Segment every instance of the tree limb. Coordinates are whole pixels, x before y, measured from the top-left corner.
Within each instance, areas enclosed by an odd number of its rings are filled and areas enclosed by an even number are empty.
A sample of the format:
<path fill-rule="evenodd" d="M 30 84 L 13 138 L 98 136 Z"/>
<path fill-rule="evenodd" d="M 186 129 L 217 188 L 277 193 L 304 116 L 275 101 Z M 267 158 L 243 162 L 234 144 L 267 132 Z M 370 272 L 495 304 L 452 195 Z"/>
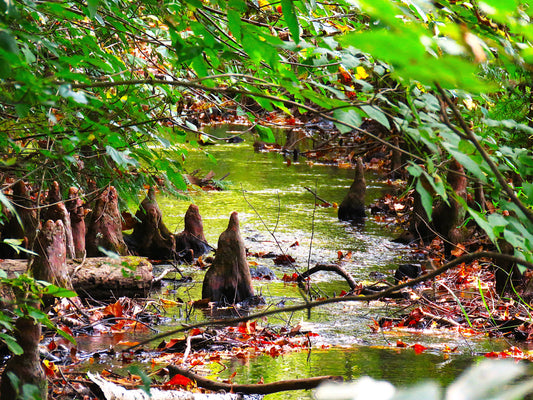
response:
<path fill-rule="evenodd" d="M 302 379 L 286 380 L 262 384 L 233 384 L 214 381 L 203 377 L 192 372 L 169 364 L 168 368 L 171 377 L 178 374 L 182 375 L 190 379 L 196 381 L 197 386 L 210 390 L 216 391 L 223 390 L 229 393 L 258 394 L 269 394 L 283 391 L 294 390 L 306 390 L 315 388 L 320 384 L 326 381 L 343 381 L 343 378 L 339 376 L 321 376 Z"/>

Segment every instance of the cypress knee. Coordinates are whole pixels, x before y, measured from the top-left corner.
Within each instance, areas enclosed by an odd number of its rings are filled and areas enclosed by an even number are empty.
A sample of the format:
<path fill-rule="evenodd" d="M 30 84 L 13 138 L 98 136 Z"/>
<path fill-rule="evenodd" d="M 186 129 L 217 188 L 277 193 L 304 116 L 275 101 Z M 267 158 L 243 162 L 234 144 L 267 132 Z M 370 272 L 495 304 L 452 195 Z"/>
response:
<path fill-rule="evenodd" d="M 94 207 L 88 222 L 86 240 L 87 257 L 95 257 L 105 255 L 98 249 L 101 247 L 109 251 L 112 251 L 120 255 L 128 255 L 127 247 L 124 241 L 121 228 L 122 228 L 121 216 L 118 207 L 118 196 L 115 188 L 111 186 L 104 190 L 100 196 L 96 199 Z"/>
<path fill-rule="evenodd" d="M 203 282 L 202 297 L 207 298 L 215 302 L 225 302 L 231 304 L 240 302 L 254 295 L 251 277 L 248 263 L 246 259 L 246 253 L 244 243 L 240 233 L 238 217 L 237 213 L 233 212 L 230 217 L 228 228 L 220 235 L 217 249 L 214 261 L 206 274 Z"/>
<path fill-rule="evenodd" d="M 338 211 L 338 216 L 339 220 L 350 221 L 359 221 L 366 217 L 365 210 L 366 180 L 365 182 L 363 165 L 361 159 L 357 159 L 357 163 L 354 180 L 347 194 L 340 205 Z"/>
<path fill-rule="evenodd" d="M 185 223 L 184 230 L 180 233 L 176 235 L 176 250 L 178 253 L 185 252 L 192 250 L 194 259 L 209 252 L 211 249 L 204 235 L 202 219 L 201 215 L 200 215 L 198 206 L 191 204 L 188 209 L 185 215 L 184 222 Z"/>

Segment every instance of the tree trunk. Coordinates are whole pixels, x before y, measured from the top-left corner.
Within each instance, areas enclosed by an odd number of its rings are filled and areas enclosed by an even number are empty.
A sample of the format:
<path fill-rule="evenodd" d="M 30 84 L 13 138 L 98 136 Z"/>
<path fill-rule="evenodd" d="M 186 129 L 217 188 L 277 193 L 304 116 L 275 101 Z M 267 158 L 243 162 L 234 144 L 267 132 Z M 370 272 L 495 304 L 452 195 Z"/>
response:
<path fill-rule="evenodd" d="M 225 302 L 231 304 L 240 302 L 254 295 L 251 277 L 244 244 L 239 228 L 238 214 L 234 211 L 230 217 L 228 228 L 220 235 L 214 261 L 209 269 L 206 273 L 203 283 L 202 294 L 202 298 L 208 298 L 212 301 L 217 302 Z"/>
<path fill-rule="evenodd" d="M 126 242 L 131 252 L 137 255 L 159 260 L 167 259 L 174 259 L 176 254 L 176 247 L 174 235 L 168 229 L 165 225 L 162 219 L 162 213 L 157 203 L 154 188 L 150 188 L 147 194 L 135 216 L 136 220 L 132 234 L 125 237 Z"/>
<path fill-rule="evenodd" d="M 13 355 L 7 364 L 2 374 L 2 379 L 0 385 L 0 400 L 14 400 L 18 398 L 16 393 L 22 393 L 22 385 L 27 384 L 36 385 L 42 400 L 46 400 L 48 395 L 46 378 L 42 368 L 39 353 L 38 346 L 41 334 L 41 326 L 33 318 L 27 317 L 19 317 L 16 322 L 15 327 L 15 337 L 18 344 L 23 348 L 23 354 L 19 355 Z M 19 382 L 15 389 L 9 376 L 13 374 L 18 378 Z"/>
<path fill-rule="evenodd" d="M 94 207 L 89 219 L 87 228 L 86 243 L 87 257 L 95 257 L 105 255 L 99 250 L 99 246 L 105 250 L 113 252 L 119 255 L 128 255 L 128 250 L 123 238 L 121 227 L 122 227 L 121 218 L 118 208 L 118 196 L 115 188 L 111 186 L 104 190 L 100 196 L 96 199 Z"/>
<path fill-rule="evenodd" d="M 366 217 L 365 210 L 366 180 L 365 182 L 363 163 L 360 158 L 357 161 L 354 180 L 347 194 L 340 205 L 338 211 L 338 216 L 339 220 L 350 221 L 360 221 Z"/>
<path fill-rule="evenodd" d="M 208 243 L 204 235 L 202 218 L 200 217 L 198 206 L 191 204 L 186 212 L 184 220 L 185 224 L 184 230 L 175 236 L 176 242 L 176 253 L 181 254 L 192 251 L 192 257 L 196 258 L 209 252 L 212 248 Z"/>

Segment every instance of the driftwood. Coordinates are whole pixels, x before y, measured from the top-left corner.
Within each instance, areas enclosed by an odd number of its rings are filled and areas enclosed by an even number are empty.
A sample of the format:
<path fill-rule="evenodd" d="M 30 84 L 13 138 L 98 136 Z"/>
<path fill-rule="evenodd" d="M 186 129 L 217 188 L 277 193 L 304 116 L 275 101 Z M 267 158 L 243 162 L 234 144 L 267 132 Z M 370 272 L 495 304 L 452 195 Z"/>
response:
<path fill-rule="evenodd" d="M 58 182 L 54 181 L 49 189 L 46 201 L 47 207 L 42 212 L 41 219 L 45 221 L 50 220 L 54 221 L 61 220 L 64 227 L 64 233 L 66 241 L 66 258 L 75 258 L 75 251 L 72 233 L 70 215 L 62 199 L 60 189 Z"/>
<path fill-rule="evenodd" d="M 202 290 L 202 298 L 208 298 L 212 301 L 217 302 L 225 302 L 232 304 L 240 302 L 254 295 L 251 277 L 248 263 L 246 259 L 246 253 L 244 243 L 240 234 L 239 225 L 238 214 L 234 211 L 230 217 L 228 228 L 220 235 L 214 261 L 205 275 Z"/>
<path fill-rule="evenodd" d="M 36 322 L 33 318 L 27 317 L 19 317 L 15 324 L 15 337 L 18 344 L 22 347 L 23 353 L 19 355 L 13 355 L 7 364 L 2 374 L 0 386 L 0 400 L 13 400 L 19 398 L 17 395 L 22 392 L 22 386 L 26 384 L 36 385 L 40 398 L 46 399 L 48 394 L 47 387 L 47 381 L 41 363 L 38 345 L 40 341 L 41 333 L 41 324 Z M 10 373 L 14 374 L 19 380 L 19 384 L 15 389 L 9 376 Z"/>
<path fill-rule="evenodd" d="M 82 258 L 86 254 L 85 245 L 86 226 L 85 221 L 85 215 L 86 211 L 83 200 L 79 197 L 80 195 L 79 189 L 72 187 L 69 189 L 68 200 L 64 203 L 68 211 L 69 211 L 74 249 L 75 257 L 78 258 Z"/>
<path fill-rule="evenodd" d="M 107 298 L 111 295 L 118 297 L 127 296 L 131 297 L 138 296 L 143 297 L 152 286 L 153 275 L 152 266 L 145 258 L 128 256 L 118 260 L 106 257 L 88 258 L 80 262 L 73 260 L 67 260 L 66 267 L 72 283 L 72 287 L 76 290 L 80 297 Z M 11 259 L 0 261 L 0 269 L 6 271 L 8 278 L 12 278 L 27 271 L 27 261 Z M 5 291 L 1 297 L 7 298 Z"/>
<path fill-rule="evenodd" d="M 338 211 L 338 216 L 339 220 L 348 221 L 360 221 L 366 217 L 365 210 L 366 182 L 364 176 L 364 168 L 360 157 L 357 161 L 354 180 L 347 194 L 340 205 Z"/>
<path fill-rule="evenodd" d="M 115 188 L 111 186 L 104 190 L 96 200 L 95 204 L 87 225 L 86 243 L 87 257 L 95 257 L 104 255 L 99 249 L 99 247 L 123 256 L 128 253 L 127 247 L 123 239 L 122 230 L 121 216 L 118 209 L 118 196 Z"/>
<path fill-rule="evenodd" d="M 125 240 L 131 252 L 137 255 L 148 257 L 152 259 L 174 259 L 176 252 L 175 238 L 165 225 L 162 219 L 162 213 L 157 203 L 155 195 L 155 189 L 151 187 L 135 215 L 135 221 L 132 234 L 125 236 Z"/>
<path fill-rule="evenodd" d="M 179 254 L 185 254 L 188 252 L 192 252 L 192 257 L 196 258 L 209 252 L 212 248 L 208 243 L 204 235 L 202 219 L 199 213 L 198 206 L 191 204 L 186 212 L 184 220 L 185 225 L 183 231 L 175 236 L 176 244 L 176 252 Z"/>
<path fill-rule="evenodd" d="M 343 378 L 339 376 L 321 376 L 303 379 L 287 380 L 263 384 L 233 384 L 218 382 L 208 379 L 184 369 L 169 364 L 168 369 L 171 376 L 179 374 L 195 381 L 198 386 L 210 390 L 217 391 L 222 390 L 233 393 L 254 394 L 269 394 L 283 391 L 296 390 L 305 390 L 314 389 L 323 382 L 332 381 L 343 381 Z"/>

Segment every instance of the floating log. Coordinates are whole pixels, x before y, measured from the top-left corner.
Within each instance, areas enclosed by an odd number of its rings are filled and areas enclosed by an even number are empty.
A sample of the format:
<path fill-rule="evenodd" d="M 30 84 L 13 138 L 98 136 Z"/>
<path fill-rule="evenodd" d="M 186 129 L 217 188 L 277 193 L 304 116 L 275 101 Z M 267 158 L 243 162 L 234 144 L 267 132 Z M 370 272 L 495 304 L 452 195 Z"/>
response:
<path fill-rule="evenodd" d="M 92 297 L 98 299 L 106 299 L 111 296 L 120 297 L 124 296 L 135 297 L 145 297 L 152 286 L 153 275 L 152 264 L 146 259 L 142 257 L 126 256 L 119 259 L 114 259 L 106 257 L 87 258 L 81 262 L 74 260 L 67 260 L 66 267 L 74 289 L 80 297 Z M 9 278 L 12 278 L 27 271 L 27 260 L 6 259 L 0 262 L 0 269 L 4 270 Z M 1 297 L 6 297 L 4 289 Z"/>
<path fill-rule="evenodd" d="M 216 303 L 223 302 L 230 304 L 238 303 L 254 295 L 249 266 L 246 257 L 246 253 L 244 243 L 240 234 L 238 214 L 234 211 L 230 217 L 228 228 L 220 235 L 214 261 L 206 273 L 203 283 L 202 292 L 202 298 L 208 298 Z"/>
<path fill-rule="evenodd" d="M 118 209 L 118 198 L 116 190 L 112 185 L 104 190 L 96 200 L 95 204 L 87 225 L 86 243 L 87 257 L 96 257 L 105 255 L 99 249 L 99 247 L 117 254 L 123 256 L 128 254 L 128 250 L 122 234 L 122 229 L 121 216 Z"/>
<path fill-rule="evenodd" d="M 176 242 L 176 252 L 179 254 L 186 253 L 192 249 L 192 256 L 196 258 L 211 251 L 212 247 L 208 244 L 204 234 L 202 219 L 199 212 L 198 206 L 191 204 L 186 213 L 184 219 L 185 226 L 183 231 L 175 236 Z"/>
<path fill-rule="evenodd" d="M 338 211 L 338 216 L 339 220 L 348 221 L 360 221 L 366 217 L 365 208 L 366 184 L 364 173 L 364 168 L 361 159 L 358 157 L 354 180 L 347 194 L 340 205 Z"/>

